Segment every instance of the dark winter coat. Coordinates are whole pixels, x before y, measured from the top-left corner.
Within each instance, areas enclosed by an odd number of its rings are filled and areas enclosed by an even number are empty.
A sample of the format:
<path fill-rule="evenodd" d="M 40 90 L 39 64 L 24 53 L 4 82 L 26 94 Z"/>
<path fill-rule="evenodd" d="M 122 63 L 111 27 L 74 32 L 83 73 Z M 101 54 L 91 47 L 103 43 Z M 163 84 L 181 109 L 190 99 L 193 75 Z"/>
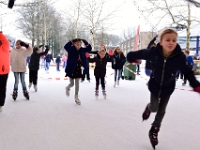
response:
<path fill-rule="evenodd" d="M 127 59 L 129 62 L 133 62 L 134 60 L 139 59 L 150 60 L 152 63 L 152 72 L 151 76 L 149 80 L 148 87 L 151 93 L 158 97 L 164 97 L 168 96 L 172 94 L 175 88 L 176 79 L 176 72 L 180 69 L 182 73 L 184 73 L 186 77 L 189 81 L 191 86 L 194 88 L 198 86 L 200 86 L 200 84 L 196 79 L 194 75 L 194 73 L 187 64 L 186 62 L 186 58 L 179 45 L 177 43 L 177 45 L 172 55 L 166 58 L 163 56 L 162 51 L 162 46 L 158 43 L 157 46 L 152 48 L 148 50 L 141 50 L 134 52 L 129 52 L 127 55 Z"/>
<path fill-rule="evenodd" d="M 54 61 L 52 55 L 53 54 L 47 54 L 45 57 L 45 61 L 47 62 L 51 62 L 51 60 Z"/>
<path fill-rule="evenodd" d="M 68 56 L 67 65 L 65 71 L 67 75 L 71 76 L 73 73 L 77 65 L 79 54 L 80 56 L 80 58 L 84 68 L 86 68 L 86 59 L 85 52 L 90 52 L 92 48 L 90 44 L 89 44 L 84 48 L 82 47 L 78 50 L 77 51 L 74 45 L 73 45 L 71 41 L 69 41 L 64 47 L 64 49 L 68 52 Z"/>
<path fill-rule="evenodd" d="M 88 58 L 88 59 L 90 63 L 94 63 L 95 62 L 94 76 L 97 77 L 101 78 L 105 77 L 106 73 L 106 68 L 107 62 L 112 62 L 113 57 L 111 57 L 111 56 L 107 54 L 104 58 L 100 58 L 99 54 L 96 54 L 98 55 L 93 58 Z"/>
<path fill-rule="evenodd" d="M 147 60 L 146 59 L 145 69 L 147 69 L 152 70 L 151 61 Z M 154 43 L 156 39 L 156 37 L 150 41 L 147 47 L 147 51 L 148 50 L 152 47 L 153 42 Z"/>
<path fill-rule="evenodd" d="M 115 69 L 123 69 L 123 66 L 126 61 L 126 59 L 124 55 L 122 53 L 119 58 L 119 54 L 117 52 L 115 55 L 114 53 L 112 64 L 112 68 Z"/>
<path fill-rule="evenodd" d="M 37 49 L 33 49 L 33 52 L 30 59 L 29 65 L 29 69 L 32 70 L 36 71 L 39 70 L 39 66 L 40 58 L 42 55 L 46 55 L 47 54 L 49 50 L 48 49 L 43 52 L 39 53 L 37 53 Z"/>
<path fill-rule="evenodd" d="M 55 61 L 56 61 L 57 64 L 61 63 L 61 57 L 59 56 L 57 56 Z"/>

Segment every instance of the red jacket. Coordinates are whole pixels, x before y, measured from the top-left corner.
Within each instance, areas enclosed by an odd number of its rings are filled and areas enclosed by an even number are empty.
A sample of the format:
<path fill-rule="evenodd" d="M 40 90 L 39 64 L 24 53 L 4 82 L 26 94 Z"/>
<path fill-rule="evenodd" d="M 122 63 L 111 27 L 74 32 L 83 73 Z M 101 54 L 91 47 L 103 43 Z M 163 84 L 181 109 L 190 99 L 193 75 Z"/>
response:
<path fill-rule="evenodd" d="M 0 40 L 2 44 L 0 46 L 0 74 L 8 74 L 10 71 L 10 52 L 9 54 L 10 46 L 9 41 L 7 39 L 3 34 L 3 33 L 0 32 Z"/>

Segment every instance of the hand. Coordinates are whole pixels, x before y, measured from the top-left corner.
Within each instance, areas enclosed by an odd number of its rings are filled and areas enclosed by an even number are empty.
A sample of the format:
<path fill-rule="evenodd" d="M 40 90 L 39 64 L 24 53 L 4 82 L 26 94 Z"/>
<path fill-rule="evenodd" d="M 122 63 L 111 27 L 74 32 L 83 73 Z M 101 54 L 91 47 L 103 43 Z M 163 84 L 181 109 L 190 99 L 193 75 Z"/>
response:
<path fill-rule="evenodd" d="M 21 40 L 20 45 L 25 47 L 28 48 L 29 46 L 29 45 L 22 41 Z"/>
<path fill-rule="evenodd" d="M 193 89 L 196 93 L 197 92 L 200 93 L 200 86 L 197 87 Z"/>
<path fill-rule="evenodd" d="M 157 34 L 154 38 L 154 42 L 158 36 Z"/>
<path fill-rule="evenodd" d="M 48 50 L 49 50 L 49 46 L 47 45 L 45 45 L 45 49 Z"/>
<path fill-rule="evenodd" d="M 87 45 L 88 45 L 88 43 L 85 39 L 81 39 L 84 44 Z"/>
<path fill-rule="evenodd" d="M 41 44 L 43 45 L 39 45 L 39 48 L 43 47 L 45 45 Z"/>

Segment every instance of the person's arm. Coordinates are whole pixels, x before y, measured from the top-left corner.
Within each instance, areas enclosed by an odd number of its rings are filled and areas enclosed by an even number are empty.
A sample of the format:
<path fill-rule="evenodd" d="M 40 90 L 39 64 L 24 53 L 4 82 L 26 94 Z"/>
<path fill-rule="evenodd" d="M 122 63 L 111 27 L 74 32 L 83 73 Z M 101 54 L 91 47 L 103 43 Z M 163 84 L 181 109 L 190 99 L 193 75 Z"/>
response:
<path fill-rule="evenodd" d="M 98 51 L 91 51 L 88 53 L 93 54 L 98 54 Z"/>
<path fill-rule="evenodd" d="M 186 79 L 188 79 L 189 83 L 190 81 L 190 86 L 194 88 L 194 89 L 198 87 L 200 88 L 200 83 L 195 77 L 194 73 L 189 65 L 186 61 L 186 58 L 184 54 L 182 54 L 180 63 L 181 65 L 180 69 L 183 74 L 185 75 Z"/>
<path fill-rule="evenodd" d="M 64 47 L 64 49 L 68 52 L 70 48 L 73 44 L 72 41 L 70 41 L 66 43 Z"/>
<path fill-rule="evenodd" d="M 150 49 L 153 43 L 156 41 L 157 35 L 149 42 L 149 43 L 147 47 L 147 49 Z"/>
<path fill-rule="evenodd" d="M 47 54 L 49 50 L 49 46 L 47 44 L 45 47 L 45 51 L 38 54 L 41 56 L 46 55 Z"/>
<path fill-rule="evenodd" d="M 151 54 L 152 56 L 154 51 L 155 51 L 155 47 L 152 47 L 148 50 L 145 49 L 136 51 L 132 51 L 127 54 L 127 61 L 130 62 L 137 62 L 138 58 L 139 59 L 149 60 L 151 58 Z"/>
<path fill-rule="evenodd" d="M 0 46 L 3 47 L 3 50 L 8 51 L 10 50 L 10 46 L 9 42 L 3 33 L 0 31 Z"/>

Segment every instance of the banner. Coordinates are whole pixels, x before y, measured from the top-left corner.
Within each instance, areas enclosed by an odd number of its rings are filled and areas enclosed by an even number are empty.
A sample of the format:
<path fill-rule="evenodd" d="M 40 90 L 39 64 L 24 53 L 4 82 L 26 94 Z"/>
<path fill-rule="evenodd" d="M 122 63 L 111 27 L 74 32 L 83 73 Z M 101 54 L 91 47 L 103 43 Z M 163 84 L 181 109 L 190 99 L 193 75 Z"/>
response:
<path fill-rule="evenodd" d="M 138 46 L 140 34 L 140 24 L 137 29 L 137 32 L 135 38 L 134 47 L 134 51 L 137 51 L 138 50 Z"/>

